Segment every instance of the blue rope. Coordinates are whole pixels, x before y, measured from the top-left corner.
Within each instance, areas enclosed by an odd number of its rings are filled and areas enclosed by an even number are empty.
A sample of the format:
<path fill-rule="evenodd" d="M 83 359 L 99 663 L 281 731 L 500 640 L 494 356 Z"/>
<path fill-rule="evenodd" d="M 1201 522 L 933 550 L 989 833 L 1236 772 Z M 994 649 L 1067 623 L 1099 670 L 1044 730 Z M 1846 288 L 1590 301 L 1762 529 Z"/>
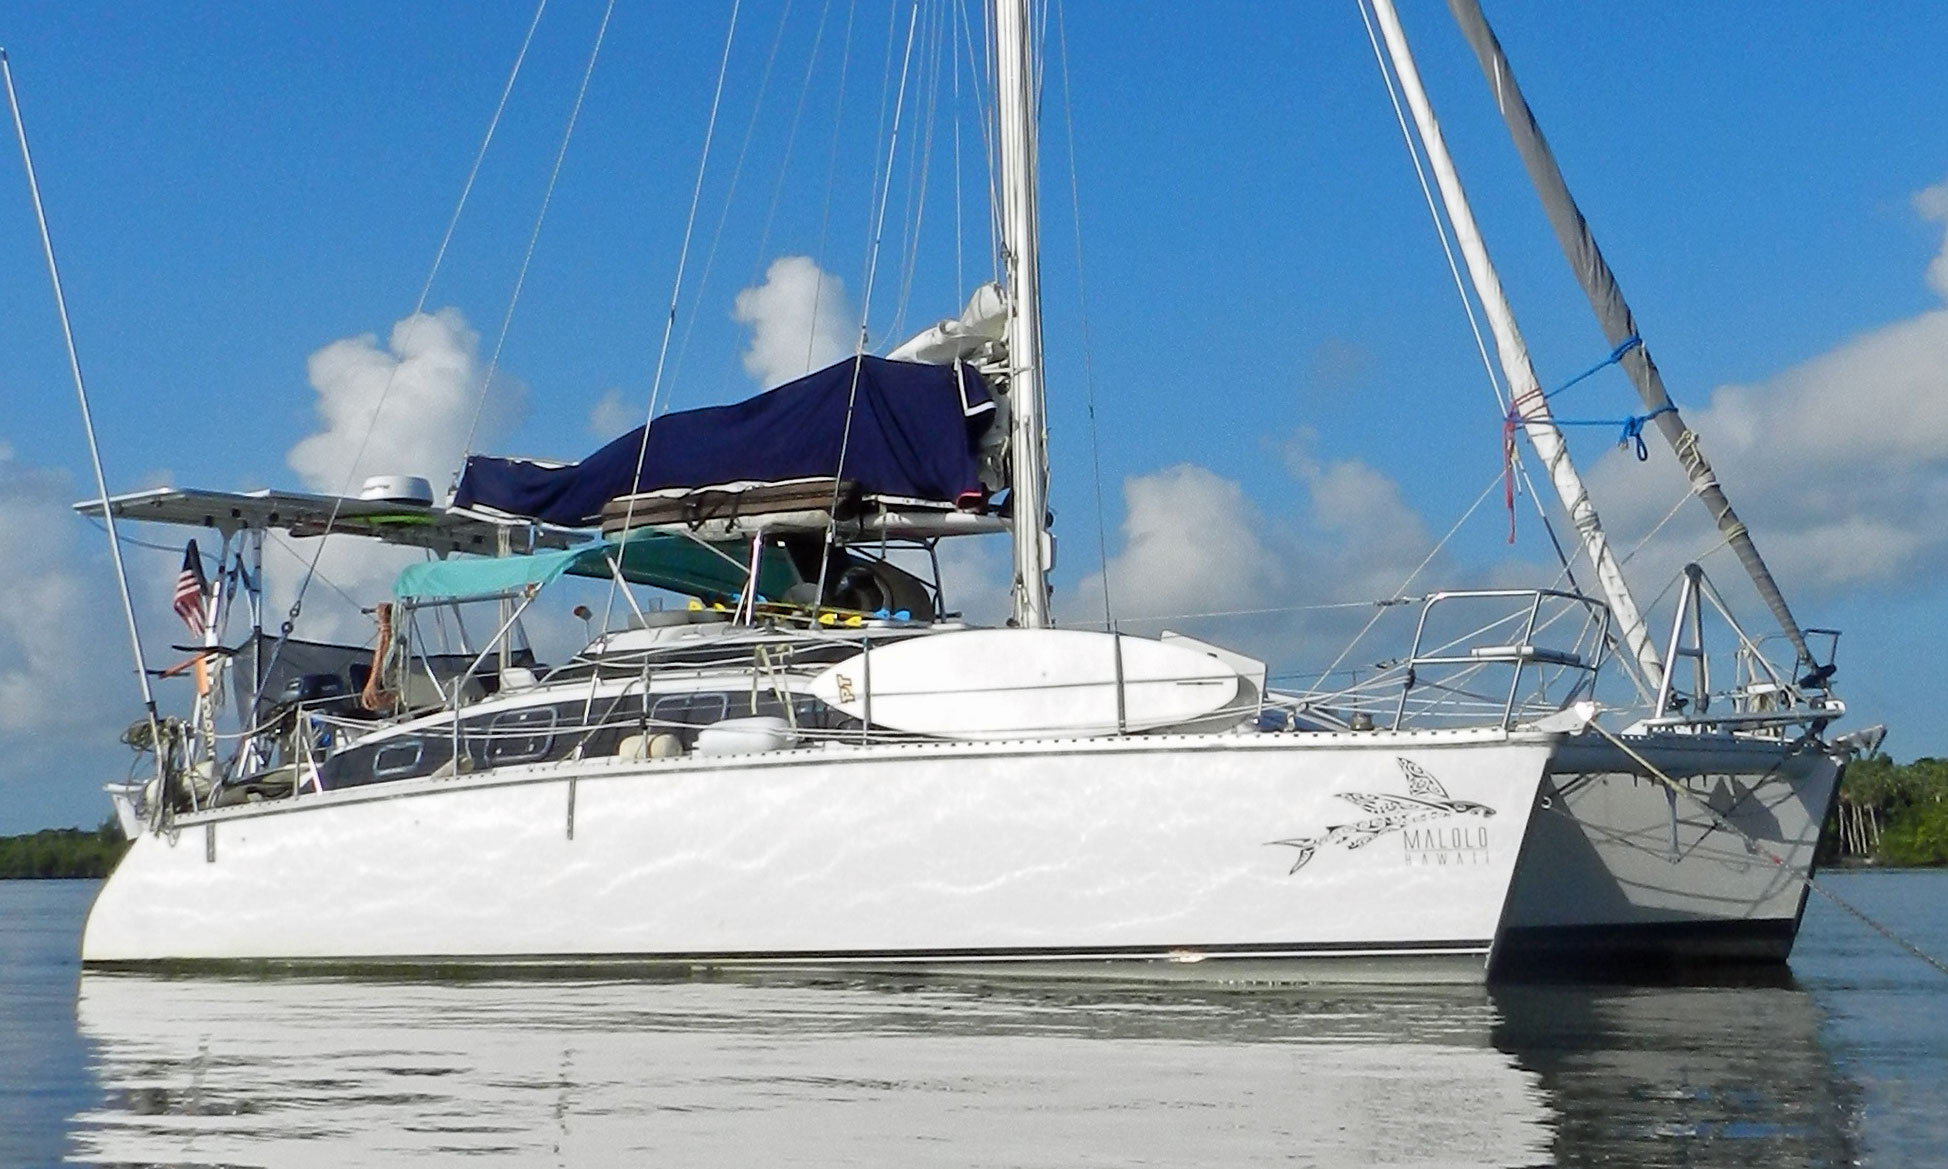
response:
<path fill-rule="evenodd" d="M 1629 351 L 1642 345 L 1641 337 L 1633 334 L 1617 345 L 1606 358 L 1585 370 L 1554 390 L 1544 395 L 1545 400 L 1552 398 L 1590 377 L 1611 365 L 1617 364 Z"/>
<path fill-rule="evenodd" d="M 1646 414 L 1617 419 L 1573 420 L 1555 419 L 1554 424 L 1559 427 L 1578 426 L 1621 427 L 1617 445 L 1621 448 L 1634 446 L 1638 461 L 1648 461 L 1648 448 L 1643 436 L 1644 425 L 1661 414 L 1675 412 L 1676 406 L 1668 402 Z M 1633 334 L 1617 345 L 1607 357 L 1543 396 L 1545 401 L 1563 392 L 1613 364 L 1617 364 L 1629 351 L 1642 345 L 1641 337 Z M 1520 426 L 1523 420 L 1512 405 L 1505 423 L 1511 427 Z"/>
<path fill-rule="evenodd" d="M 1618 441 L 1618 446 L 1623 447 L 1634 443 L 1636 456 L 1639 462 L 1647 461 L 1648 451 L 1643 435 L 1643 429 L 1646 423 L 1663 414 L 1676 412 L 1675 405 L 1667 401 L 1665 404 L 1646 414 L 1631 417 L 1625 420 Z"/>
<path fill-rule="evenodd" d="M 1648 460 L 1648 449 L 1643 435 L 1644 425 L 1662 414 L 1677 412 L 1674 404 L 1666 404 L 1646 414 L 1627 417 L 1623 419 L 1553 420 L 1557 427 L 1588 426 L 1621 427 L 1617 443 L 1620 448 L 1633 445 L 1639 462 Z"/>

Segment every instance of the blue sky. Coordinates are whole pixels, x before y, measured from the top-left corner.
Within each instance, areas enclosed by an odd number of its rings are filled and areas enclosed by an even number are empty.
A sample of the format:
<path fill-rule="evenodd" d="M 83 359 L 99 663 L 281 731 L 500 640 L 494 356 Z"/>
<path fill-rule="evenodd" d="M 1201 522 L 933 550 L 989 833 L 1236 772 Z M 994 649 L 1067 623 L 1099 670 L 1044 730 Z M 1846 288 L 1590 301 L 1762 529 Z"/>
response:
<path fill-rule="evenodd" d="M 1353 4 L 1070 7 L 1064 16 L 1112 584 L 1125 615 L 1357 599 L 1386 594 L 1495 476 L 1500 427 Z M 1891 723 L 1896 757 L 1948 752 L 1948 730 L 1936 716 L 1948 534 L 1948 268 L 1930 285 L 1944 230 L 1926 191 L 1948 181 L 1948 107 L 1938 85 L 1948 11 L 1910 5 L 1859 16 L 1821 5 L 1656 3 L 1622 16 L 1567 4 L 1485 5 L 1665 371 L 1806 624 L 1843 627 L 1840 690 L 1867 720 Z M 142 6 L 24 3 L 0 18 L 41 177 L 112 485 L 304 486 L 289 452 L 321 428 L 321 350 L 357 365 L 412 308 L 529 18 L 528 5 Z M 485 437 L 502 452 L 574 458 L 646 405 L 730 8 L 698 5 L 618 6 L 503 351 Z M 0 578 L 11 599 L 0 629 L 0 831 L 95 820 L 105 808 L 94 787 L 127 768 L 115 735 L 137 712 L 98 531 L 54 506 L 87 492 L 85 453 L 19 167 L 0 167 L 0 424 Z M 809 256 L 860 305 L 887 70 L 897 79 L 909 5 L 876 3 L 830 5 L 801 120 L 792 126 L 821 3 L 746 0 L 737 28 L 664 390 L 678 408 L 755 391 L 734 303 L 781 256 Z M 948 41 L 928 52 L 938 7 L 923 7 L 887 234 L 866 326 L 877 344 L 948 315 L 991 266 L 972 81 L 963 64 L 957 120 Z M 1559 383 L 1607 350 L 1550 238 L 1469 56 L 1437 2 L 1404 0 L 1403 18 L 1545 383 Z M 599 5 L 553 0 L 428 302 L 473 330 L 476 367 L 491 350 L 600 14 Z M 1099 564 L 1061 66 L 1052 35 L 1043 117 L 1043 202 L 1059 609 L 1086 620 Z M 1670 466 L 1617 458 L 1596 428 L 1571 435 L 1621 543 L 1642 537 L 1678 497 Z M 1498 579 L 1547 562 L 1532 513 L 1511 550 L 1493 505 L 1460 531 L 1437 566 L 1459 580 Z M 159 647 L 177 634 L 163 598 L 171 555 L 136 549 L 147 635 Z M 1621 418 L 1635 401 L 1613 370 L 1565 398 L 1564 415 Z M 1681 530 L 1642 562 L 1646 595 L 1694 548 Z M 965 555 L 971 595 L 992 584 L 996 548 Z M 926 201 L 907 198 L 917 142 L 928 142 Z M 914 206 L 922 206 L 905 309 L 897 306 Z M 960 232 L 952 198 L 955 125 L 962 150 Z M 1736 567 L 1722 553 L 1705 563 L 1729 590 Z"/>

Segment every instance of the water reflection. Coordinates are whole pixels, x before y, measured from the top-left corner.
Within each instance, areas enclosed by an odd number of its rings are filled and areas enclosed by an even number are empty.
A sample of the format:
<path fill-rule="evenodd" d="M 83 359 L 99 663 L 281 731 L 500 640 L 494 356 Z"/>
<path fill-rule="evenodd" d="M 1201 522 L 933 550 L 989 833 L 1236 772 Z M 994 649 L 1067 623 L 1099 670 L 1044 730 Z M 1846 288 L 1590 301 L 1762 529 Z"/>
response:
<path fill-rule="evenodd" d="M 1624 1163 L 1643 1166 L 1845 1166 L 1859 1163 L 1860 1092 L 1835 1066 L 1822 1041 L 1823 1013 L 1810 993 L 1789 984 L 1707 987 L 1607 988 L 1548 986 L 1498 988 L 1493 995 L 1501 1017 L 1493 1028 L 1493 1044 L 1539 1078 L 1539 1091 L 1555 1113 L 1554 1157 L 1562 1166 Z"/>
<path fill-rule="evenodd" d="M 73 1153 L 82 1160 L 155 1164 L 360 1165 L 448 1157 L 530 1164 L 689 1163 L 1107 1164 L 1291 1162 L 1322 1165 L 1738 1164 L 1825 1165 L 1851 1161 L 1853 1099 L 1820 1051 L 1818 1012 L 1803 992 L 1552 988 L 1285 993 L 1149 992 L 895 982 L 389 982 L 342 980 L 174 980 L 91 974 L 83 979 L 79 1022 L 94 1046 L 102 1104 L 72 1120 Z"/>
<path fill-rule="evenodd" d="M 76 1153 L 91 1160 L 178 1164 L 375 1164 L 444 1153 L 531 1163 L 607 1163 L 655 1158 L 705 1164 L 851 1162 L 1045 1164 L 1315 1159 L 1324 1164 L 1529 1163 L 1544 1157 L 1548 1135 L 1534 1077 L 1487 1043 L 1495 1012 L 1484 994 L 1300 1000 L 1250 995 L 1118 994 L 886 984 L 785 984 L 764 982 L 411 984 L 316 981 L 167 981 L 92 975 L 84 979 L 79 1019 L 96 1048 L 105 1105 L 75 1119 Z"/>

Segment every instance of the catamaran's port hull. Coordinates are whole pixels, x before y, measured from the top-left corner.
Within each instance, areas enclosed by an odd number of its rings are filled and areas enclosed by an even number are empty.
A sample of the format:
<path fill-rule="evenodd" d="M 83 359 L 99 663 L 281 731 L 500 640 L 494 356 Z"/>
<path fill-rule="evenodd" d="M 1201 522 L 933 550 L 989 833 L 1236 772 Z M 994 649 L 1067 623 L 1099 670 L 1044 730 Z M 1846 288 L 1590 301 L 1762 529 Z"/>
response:
<path fill-rule="evenodd" d="M 143 834 L 98 896 L 83 937 L 88 965 L 623 966 L 762 966 L 1248 981 L 1387 977 L 1481 980 L 1551 749 L 1547 735 L 1431 731 L 1424 734 L 1153 736 L 1061 742 L 852 745 L 744 756 L 633 762 L 587 759 L 443 780 L 410 780 L 178 817 L 166 834 Z M 1411 794 L 1406 761 L 1438 782 L 1453 810 L 1406 802 L 1406 823 L 1338 834 Z M 1319 838 L 1303 864 L 1293 842 Z"/>
<path fill-rule="evenodd" d="M 1719 963 L 1779 963 L 1787 960 L 1795 940 L 1823 823 L 1837 791 L 1841 762 L 1821 749 L 1793 750 L 1783 742 L 1669 734 L 1628 737 L 1630 747 L 1684 788 L 1676 792 L 1607 740 L 1588 735 L 1566 739 L 1552 759 L 1496 954 L 1496 974 L 1547 971 L 1658 972 Z"/>

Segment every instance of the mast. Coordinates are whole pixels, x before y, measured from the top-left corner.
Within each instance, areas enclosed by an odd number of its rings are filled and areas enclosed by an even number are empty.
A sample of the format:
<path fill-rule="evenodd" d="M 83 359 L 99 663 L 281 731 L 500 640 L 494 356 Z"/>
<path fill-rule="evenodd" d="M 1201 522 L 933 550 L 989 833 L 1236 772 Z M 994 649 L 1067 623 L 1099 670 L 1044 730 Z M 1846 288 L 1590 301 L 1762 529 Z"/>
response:
<path fill-rule="evenodd" d="M 1499 43 L 1474 0 L 1447 0 L 1450 11 L 1476 55 L 1502 116 L 1563 251 L 1610 343 L 1618 346 L 1640 337 L 1634 317 L 1568 188 L 1551 149 L 1518 86 Z M 1679 459 L 1694 493 L 1705 505 L 1806 668 L 1815 664 L 1803 635 L 1771 573 L 1731 505 L 1700 448 L 1697 435 L 1684 424 L 1645 345 L 1639 341 L 1624 352 L 1621 362 L 1650 416 Z"/>
<path fill-rule="evenodd" d="M 1036 186 L 1036 79 L 1031 40 L 1030 0 L 992 0 L 1001 199 L 1001 233 L 1009 296 L 1008 347 L 1010 371 L 1009 404 L 1012 421 L 1010 502 L 1013 519 L 1013 622 L 1023 628 L 1044 628 L 1050 624 L 1046 577 L 1054 551 L 1046 526 L 1046 429 L 1043 409 Z"/>
<path fill-rule="evenodd" d="M 1588 493 L 1568 456 L 1563 436 L 1553 419 L 1524 342 L 1475 221 L 1404 36 L 1391 0 L 1371 0 L 1395 71 L 1408 102 L 1475 289 L 1493 331 L 1498 358 L 1509 384 L 1512 408 L 1540 458 L 1596 572 L 1622 638 L 1643 675 L 1653 686 L 1663 673 L 1662 662 L 1606 538 Z"/>

